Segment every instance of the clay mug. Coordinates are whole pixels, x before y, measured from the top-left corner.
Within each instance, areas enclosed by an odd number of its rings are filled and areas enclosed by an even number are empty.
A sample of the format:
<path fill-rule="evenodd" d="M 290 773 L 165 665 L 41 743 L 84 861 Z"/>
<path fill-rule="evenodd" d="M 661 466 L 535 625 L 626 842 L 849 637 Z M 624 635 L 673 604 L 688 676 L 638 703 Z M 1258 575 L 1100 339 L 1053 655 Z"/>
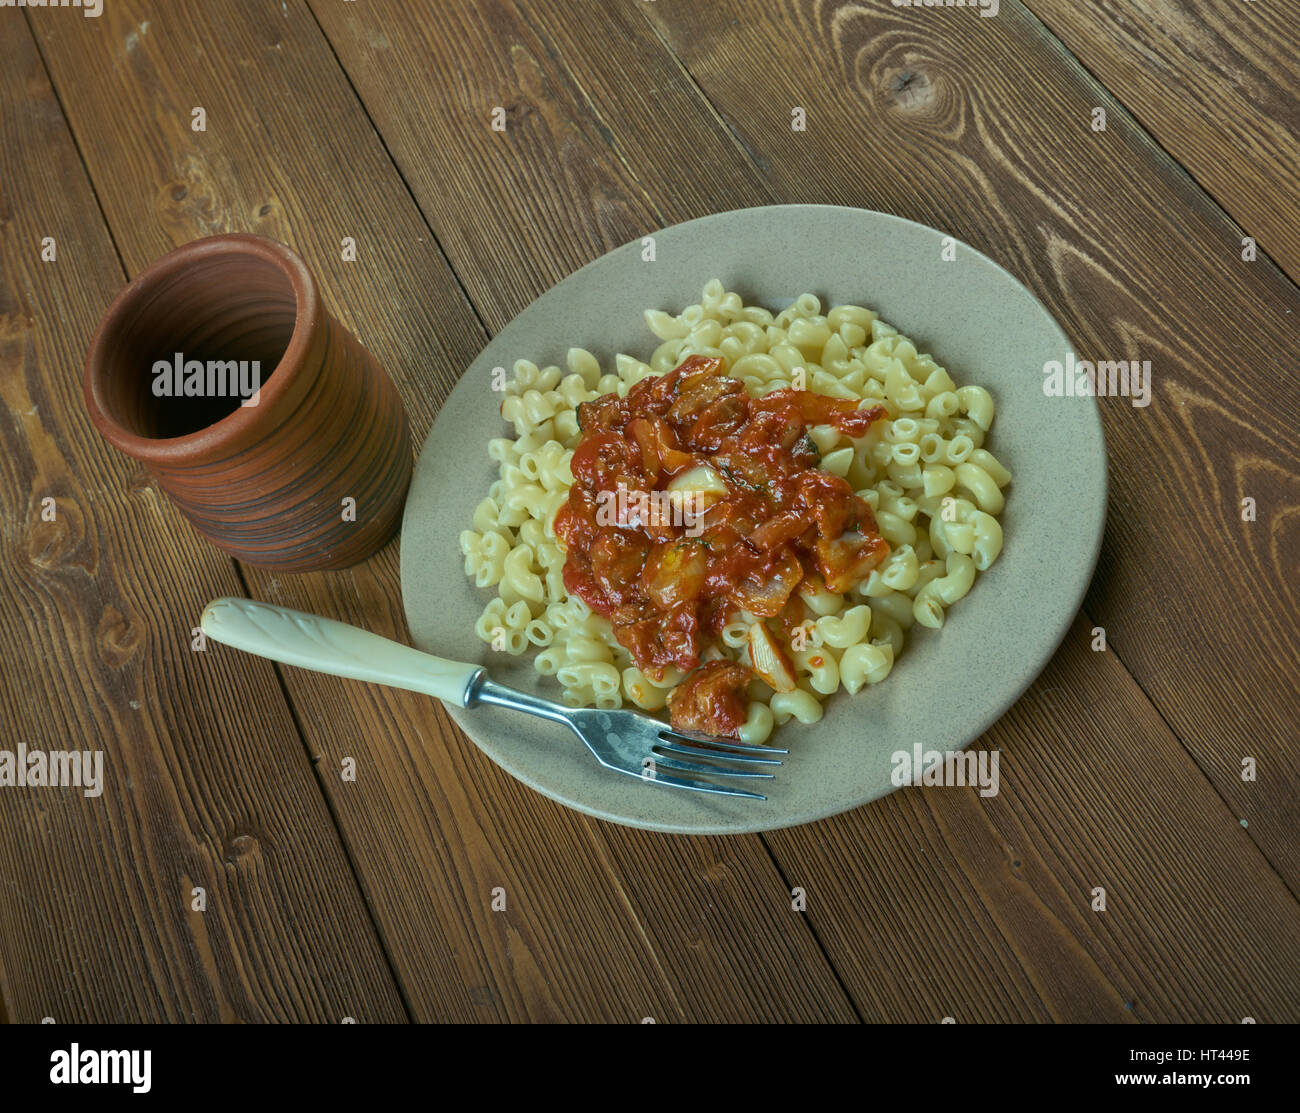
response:
<path fill-rule="evenodd" d="M 297 254 L 280 243 L 254 235 L 226 234 L 189 242 L 150 265 L 116 297 L 99 324 L 86 357 L 83 387 L 93 424 L 111 444 L 146 467 L 160 488 L 202 536 L 241 561 L 285 572 L 345 567 L 367 558 L 396 532 L 413 466 L 406 414 L 393 383 L 371 355 L 325 310 L 310 270 Z"/>

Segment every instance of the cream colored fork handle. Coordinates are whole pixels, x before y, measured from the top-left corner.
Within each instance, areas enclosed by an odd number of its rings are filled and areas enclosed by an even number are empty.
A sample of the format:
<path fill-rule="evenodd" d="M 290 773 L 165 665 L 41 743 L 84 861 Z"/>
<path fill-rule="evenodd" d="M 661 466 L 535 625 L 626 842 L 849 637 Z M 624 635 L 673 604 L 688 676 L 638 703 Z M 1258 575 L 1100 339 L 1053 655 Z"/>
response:
<path fill-rule="evenodd" d="M 239 598 L 226 597 L 212 601 L 203 612 L 200 626 L 207 637 L 245 651 L 301 668 L 421 692 L 462 706 L 469 686 L 481 666 L 445 660 L 345 623 L 286 608 Z"/>

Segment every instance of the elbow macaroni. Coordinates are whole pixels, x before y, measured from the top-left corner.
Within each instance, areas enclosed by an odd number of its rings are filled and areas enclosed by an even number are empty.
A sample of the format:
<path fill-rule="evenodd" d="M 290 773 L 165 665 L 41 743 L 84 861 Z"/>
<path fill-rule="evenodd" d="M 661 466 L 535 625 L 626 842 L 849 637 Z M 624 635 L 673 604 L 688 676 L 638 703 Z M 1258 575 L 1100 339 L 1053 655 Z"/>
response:
<path fill-rule="evenodd" d="M 992 395 L 979 385 L 958 386 L 944 369 L 866 307 L 842 304 L 824 311 L 819 298 L 805 293 L 780 314 L 749 305 L 715 279 L 706 284 L 700 301 L 676 314 L 648 309 L 644 321 L 658 342 L 646 360 L 616 353 L 612 372 L 584 348 L 569 348 L 562 367 L 518 360 L 504 388 L 501 412 L 515 436 L 492 438 L 487 447 L 499 475 L 458 540 L 466 573 L 478 587 L 496 591 L 475 624 L 476 635 L 497 650 L 517 655 L 535 647 L 534 667 L 559 681 L 565 705 L 660 710 L 683 675 L 671 667 L 660 680 L 646 675 L 617 641 L 610 625 L 563 585 L 564 554 L 554 536 L 554 518 L 574 481 L 568 466 L 581 437 L 576 407 L 607 392 L 626 392 L 645 376 L 665 374 L 690 354 L 723 356 L 731 373 L 755 396 L 794 386 L 886 407 L 889 416 L 856 441 L 827 424 L 808 429 L 825 471 L 844 478 L 875 514 L 879 531 L 891 545 L 889 558 L 846 595 L 833 594 L 813 580 L 798 589 L 808 618 L 789 641 L 798 684 L 792 692 L 775 692 L 756 677 L 740 739 L 758 745 L 791 718 L 808 725 L 823 717 L 822 701 L 841 688 L 853 695 L 886 679 L 914 624 L 935 628 L 1002 552 L 1001 513 L 1012 474 L 984 445 L 996 411 Z M 722 629 L 720 644 L 706 655 L 748 662 L 748 630 L 755 617 L 741 612 Z M 778 639 L 785 632 L 766 619 Z"/>

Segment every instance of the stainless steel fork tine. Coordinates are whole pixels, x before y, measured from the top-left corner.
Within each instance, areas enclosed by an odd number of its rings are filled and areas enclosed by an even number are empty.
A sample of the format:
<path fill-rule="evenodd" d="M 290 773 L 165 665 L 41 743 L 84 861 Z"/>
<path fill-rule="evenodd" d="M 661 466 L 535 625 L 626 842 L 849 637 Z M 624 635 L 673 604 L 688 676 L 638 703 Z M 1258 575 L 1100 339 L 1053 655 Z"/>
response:
<path fill-rule="evenodd" d="M 692 757 L 706 757 L 736 763 L 782 765 L 780 759 L 774 758 L 751 756 L 744 754 L 718 750 L 709 751 L 698 745 L 680 745 L 662 741 L 655 744 L 655 749 L 676 754 L 680 754 Z"/>
<path fill-rule="evenodd" d="M 766 754 L 788 754 L 787 750 L 764 746 L 755 746 L 707 735 L 693 734 L 667 729 L 663 729 L 658 733 L 662 739 L 714 746 L 735 753 Z"/>
<path fill-rule="evenodd" d="M 661 721 L 628 709 L 592 710 L 569 707 L 493 682 L 483 667 L 471 663 L 448 661 L 330 619 L 235 597 L 214 600 L 204 611 L 200 624 L 205 634 L 216 641 L 296 667 L 423 692 L 444 701 L 468 708 L 483 704 L 506 708 L 562 724 L 575 733 L 594 759 L 610 770 L 671 787 L 713 794 L 764 800 L 766 796 L 737 788 L 661 773 L 658 766 L 710 776 L 772 779 L 772 774 L 727 767 L 741 764 L 781 765 L 772 755 L 787 754 L 787 750 L 749 745 L 715 737 L 667 729 Z M 654 761 L 654 775 L 648 777 L 642 766 Z M 659 752 L 696 759 L 697 764 Z"/>
<path fill-rule="evenodd" d="M 691 779 L 664 775 L 657 775 L 653 777 L 645 777 L 646 783 L 653 783 L 708 793 L 766 800 L 765 796 L 744 790 Z"/>
<path fill-rule="evenodd" d="M 650 756 L 654 761 L 657 769 L 662 768 L 719 776 L 773 779 L 774 774 L 746 769 L 735 769 L 724 766 L 686 761 L 654 753 Z"/>

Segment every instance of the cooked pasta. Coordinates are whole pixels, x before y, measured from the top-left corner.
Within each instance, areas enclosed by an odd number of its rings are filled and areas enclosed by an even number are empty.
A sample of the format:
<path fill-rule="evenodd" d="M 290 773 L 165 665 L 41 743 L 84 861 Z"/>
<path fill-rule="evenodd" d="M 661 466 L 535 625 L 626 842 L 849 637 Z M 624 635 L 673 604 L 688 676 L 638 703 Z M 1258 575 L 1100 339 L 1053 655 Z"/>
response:
<path fill-rule="evenodd" d="M 494 438 L 487 447 L 499 473 L 459 540 L 467 574 L 479 588 L 495 590 L 475 626 L 476 635 L 499 651 L 517 655 L 534 649 L 536 670 L 557 680 L 567 706 L 632 707 L 658 712 L 685 675 L 671 665 L 658 677 L 619 642 L 610 623 L 564 586 L 565 548 L 554 527 L 574 480 L 569 464 L 582 437 L 577 408 L 609 392 L 624 396 L 647 376 L 662 376 L 693 356 L 718 357 L 753 399 L 792 387 L 883 408 L 886 415 L 859 437 L 844 435 L 832 424 L 809 425 L 806 436 L 816 446 L 818 469 L 843 479 L 872 512 L 890 553 L 861 581 L 842 594 L 807 579 L 797 589 L 807 619 L 791 632 L 743 610 L 730 615 L 700 661 L 729 661 L 756 668 L 776 650 L 790 671 L 758 669 L 746 692 L 749 707 L 738 737 L 758 744 L 791 718 L 808 725 L 822 718 L 822 701 L 841 688 L 853 695 L 887 678 L 913 624 L 935 628 L 1002 552 L 1003 536 L 998 519 L 1012 474 L 984 445 L 996 411 L 993 397 L 980 385 L 957 385 L 946 370 L 867 307 L 841 304 L 824 311 L 819 299 L 808 293 L 777 314 L 745 303 L 715 279 L 705 285 L 700 301 L 675 314 L 651 308 L 644 318 L 658 345 L 643 359 L 620 352 L 608 371 L 588 350 L 570 348 L 563 367 L 518 360 L 504 388 L 501 412 L 515 436 Z M 704 498 L 707 486 L 687 480 L 683 498 Z"/>

